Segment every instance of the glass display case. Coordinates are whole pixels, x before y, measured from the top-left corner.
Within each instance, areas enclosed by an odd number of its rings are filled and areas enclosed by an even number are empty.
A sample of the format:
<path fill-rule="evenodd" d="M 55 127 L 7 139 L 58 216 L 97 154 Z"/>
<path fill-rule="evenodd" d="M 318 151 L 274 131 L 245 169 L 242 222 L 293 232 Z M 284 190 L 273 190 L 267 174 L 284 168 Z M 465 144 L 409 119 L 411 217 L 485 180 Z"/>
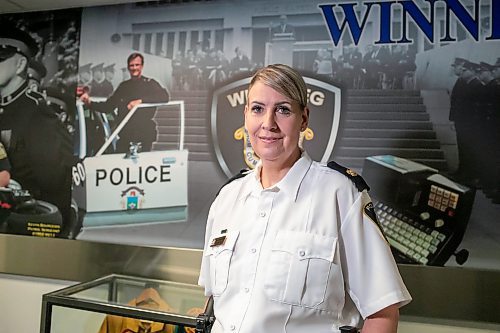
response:
<path fill-rule="evenodd" d="M 75 285 L 44 295 L 42 301 L 42 308 L 41 333 L 174 333 L 209 332 L 214 319 L 212 313 L 212 302 L 204 296 L 202 288 L 196 285 L 175 282 L 112 274 L 92 281 Z"/>

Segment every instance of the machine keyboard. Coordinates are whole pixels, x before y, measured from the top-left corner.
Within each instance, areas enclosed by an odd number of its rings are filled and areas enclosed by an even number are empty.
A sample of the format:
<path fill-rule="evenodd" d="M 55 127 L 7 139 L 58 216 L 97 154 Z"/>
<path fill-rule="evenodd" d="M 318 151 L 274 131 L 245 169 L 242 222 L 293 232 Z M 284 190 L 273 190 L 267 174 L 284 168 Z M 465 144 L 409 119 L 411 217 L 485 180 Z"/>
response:
<path fill-rule="evenodd" d="M 436 253 L 440 245 L 446 239 L 446 235 L 436 230 L 430 228 L 404 215 L 395 209 L 381 202 L 375 205 L 375 210 L 383 231 L 386 236 L 389 243 L 392 247 L 401 253 L 411 261 L 425 265 L 429 262 L 430 258 Z"/>

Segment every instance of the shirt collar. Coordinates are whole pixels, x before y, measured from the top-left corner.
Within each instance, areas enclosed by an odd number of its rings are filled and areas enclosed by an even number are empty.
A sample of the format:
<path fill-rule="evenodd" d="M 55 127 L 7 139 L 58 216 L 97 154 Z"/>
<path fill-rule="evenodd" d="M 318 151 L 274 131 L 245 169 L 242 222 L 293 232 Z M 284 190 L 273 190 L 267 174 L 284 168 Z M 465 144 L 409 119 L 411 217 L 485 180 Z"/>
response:
<path fill-rule="evenodd" d="M 1 96 L 1 100 L 0 103 L 2 106 L 7 105 L 11 103 L 24 93 L 27 89 L 28 87 L 28 83 L 26 79 L 21 86 L 17 88 L 14 92 L 6 96 Z"/>
<path fill-rule="evenodd" d="M 290 197 L 292 201 L 296 200 L 300 186 L 304 178 L 312 163 L 312 160 L 304 150 L 301 156 L 287 173 L 283 179 L 273 186 L 265 190 L 268 191 L 279 191 Z M 240 191 L 239 198 L 237 199 L 244 199 L 253 194 L 258 195 L 263 189 L 260 181 L 260 177 L 262 165 L 260 160 L 250 176 L 249 181 L 244 183 Z"/>

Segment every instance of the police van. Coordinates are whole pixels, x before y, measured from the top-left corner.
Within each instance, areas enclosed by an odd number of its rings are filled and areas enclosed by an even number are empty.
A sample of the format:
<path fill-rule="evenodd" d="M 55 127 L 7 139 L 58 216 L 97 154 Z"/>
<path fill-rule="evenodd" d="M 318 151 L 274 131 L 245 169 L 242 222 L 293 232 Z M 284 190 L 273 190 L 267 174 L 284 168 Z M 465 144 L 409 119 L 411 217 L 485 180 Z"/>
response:
<path fill-rule="evenodd" d="M 187 194 L 188 152 L 184 147 L 185 110 L 183 101 L 171 101 L 167 103 L 146 103 L 140 104 L 131 109 L 119 124 L 112 124 L 112 116 L 87 109 L 82 102 L 77 101 L 77 120 L 75 154 L 79 156 L 79 161 L 72 169 L 74 203 L 78 206 L 79 222 L 83 229 L 90 227 L 183 221 L 187 221 Z M 115 151 L 117 141 L 120 140 L 120 132 L 127 126 L 134 126 L 134 116 L 144 108 L 156 108 L 155 119 L 158 128 L 157 116 L 178 120 L 178 124 L 167 128 L 175 128 L 176 132 L 173 136 L 178 140 L 166 148 L 154 144 L 152 151 L 142 151 L 140 142 L 131 142 L 129 151 L 119 153 Z"/>

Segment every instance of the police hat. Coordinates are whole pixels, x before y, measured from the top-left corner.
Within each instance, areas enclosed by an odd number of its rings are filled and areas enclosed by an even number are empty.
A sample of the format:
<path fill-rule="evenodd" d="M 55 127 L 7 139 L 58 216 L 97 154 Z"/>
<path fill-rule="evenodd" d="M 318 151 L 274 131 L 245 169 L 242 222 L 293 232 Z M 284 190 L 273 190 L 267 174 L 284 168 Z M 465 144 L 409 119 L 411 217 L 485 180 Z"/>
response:
<path fill-rule="evenodd" d="M 92 63 L 88 63 L 79 67 L 79 72 L 81 73 L 85 72 L 89 72 L 91 71 Z"/>
<path fill-rule="evenodd" d="M 115 63 L 111 64 L 107 66 L 106 66 L 103 68 L 104 72 L 114 72 L 115 70 L 114 68 L 115 64 L 113 64 Z"/>
<path fill-rule="evenodd" d="M 462 65 L 464 69 L 467 69 L 473 71 L 480 71 L 481 67 L 480 65 L 469 61 L 467 61 Z"/>
<path fill-rule="evenodd" d="M 28 72 L 28 76 L 40 82 L 42 78 L 46 76 L 47 72 L 47 70 L 43 63 L 37 60 L 33 59 L 32 58 L 29 62 Z"/>
<path fill-rule="evenodd" d="M 19 53 L 25 56 L 29 57 L 33 57 L 38 53 L 39 49 L 38 45 L 33 37 L 26 31 L 2 23 L 0 26 L 0 53 L 5 59 L 9 52 L 11 57 L 15 53 Z"/>
<path fill-rule="evenodd" d="M 103 69 L 104 63 L 99 63 L 101 64 L 98 64 L 94 66 L 91 68 L 92 72 L 97 71 L 103 71 Z"/>
<path fill-rule="evenodd" d="M 485 62 L 480 62 L 480 70 L 483 71 L 491 71 L 496 67 L 493 65 L 489 64 Z"/>
<path fill-rule="evenodd" d="M 454 61 L 451 66 L 455 67 L 456 66 L 463 65 L 466 61 L 467 63 L 467 60 L 463 58 L 457 57 L 454 60 Z"/>

